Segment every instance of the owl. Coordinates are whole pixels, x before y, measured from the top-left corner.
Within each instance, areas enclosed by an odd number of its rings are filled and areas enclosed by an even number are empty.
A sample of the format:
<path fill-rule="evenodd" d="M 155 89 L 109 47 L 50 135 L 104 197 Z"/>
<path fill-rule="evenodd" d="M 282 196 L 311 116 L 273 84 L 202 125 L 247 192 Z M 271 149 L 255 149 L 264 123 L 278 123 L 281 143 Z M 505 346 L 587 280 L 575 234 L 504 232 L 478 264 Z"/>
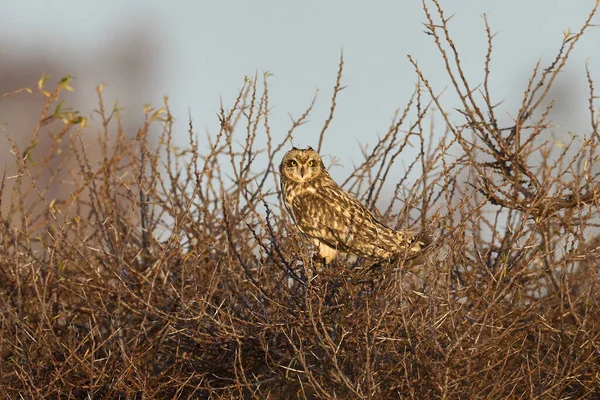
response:
<path fill-rule="evenodd" d="M 419 232 L 409 230 L 399 231 L 391 229 L 381 222 L 356 198 L 342 189 L 331 177 L 325 167 L 319 154 L 310 147 L 306 149 L 299 149 L 295 147 L 285 154 L 280 165 L 280 176 L 283 201 L 297 228 L 312 240 L 319 250 L 319 254 L 328 265 L 335 257 L 338 251 L 353 254 L 360 257 L 373 260 L 381 260 L 404 254 L 408 257 L 418 256 L 423 246 L 427 244 L 426 239 L 416 237 Z"/>

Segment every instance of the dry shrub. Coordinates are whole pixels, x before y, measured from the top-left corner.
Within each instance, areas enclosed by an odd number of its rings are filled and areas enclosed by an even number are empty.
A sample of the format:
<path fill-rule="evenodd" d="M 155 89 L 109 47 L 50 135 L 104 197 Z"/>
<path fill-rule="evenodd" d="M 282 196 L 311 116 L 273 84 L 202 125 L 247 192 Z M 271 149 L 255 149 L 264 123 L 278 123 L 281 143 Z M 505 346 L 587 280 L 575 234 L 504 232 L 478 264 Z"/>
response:
<path fill-rule="evenodd" d="M 574 135 L 564 146 L 544 138 L 550 128 L 548 92 L 578 40 L 590 25 L 594 10 L 579 33 L 567 35 L 555 60 L 547 67 L 536 66 L 512 126 L 498 127 L 488 88 L 493 35 L 487 27 L 489 43 L 484 84 L 476 88 L 465 77 L 442 10 L 434 0 L 435 14 L 425 7 L 428 29 L 439 49 L 454 90 L 461 100 L 462 123 L 451 122 L 442 101 L 412 58 L 419 82 L 407 106 L 350 175 L 343 185 L 380 213 L 389 225 L 419 225 L 438 234 L 422 265 L 410 268 L 400 261 L 376 264 L 342 258 L 332 266 L 320 268 L 311 257 L 311 249 L 291 224 L 278 195 L 278 164 L 296 129 L 306 121 L 313 105 L 294 122 L 285 137 L 270 134 L 268 76 L 246 80 L 231 109 L 220 109 L 221 131 L 208 138 L 209 148 L 201 147 L 190 122 L 188 146 L 175 147 L 169 108 L 146 109 L 146 122 L 132 138 L 123 132 L 118 109 L 106 110 L 98 88 L 102 127 L 96 142 L 84 136 L 81 117 L 56 105 L 68 83 L 68 77 L 52 93 L 39 89 L 48 102 L 28 147 L 20 148 L 9 138 L 16 160 L 14 169 L 5 171 L 0 188 L 1 229 L 0 280 L 2 319 L 0 325 L 0 381 L 2 397 L 55 398 L 591 398 L 600 396 L 599 252 L 597 151 L 600 140 L 592 79 L 588 72 L 591 130 Z M 321 148 L 341 87 L 342 66 L 340 62 L 330 115 L 315 143 Z M 442 138 L 430 122 L 436 107 L 447 127 Z M 41 135 L 52 138 L 52 145 L 42 150 L 36 145 Z M 409 143 L 421 150 L 411 159 L 406 154 Z M 47 129 L 52 121 L 63 121 L 59 131 Z M 90 157 L 90 145 L 99 150 L 101 157 Z M 161 129 L 157 139 L 150 140 L 152 129 Z M 395 167 L 402 157 L 405 169 Z"/>

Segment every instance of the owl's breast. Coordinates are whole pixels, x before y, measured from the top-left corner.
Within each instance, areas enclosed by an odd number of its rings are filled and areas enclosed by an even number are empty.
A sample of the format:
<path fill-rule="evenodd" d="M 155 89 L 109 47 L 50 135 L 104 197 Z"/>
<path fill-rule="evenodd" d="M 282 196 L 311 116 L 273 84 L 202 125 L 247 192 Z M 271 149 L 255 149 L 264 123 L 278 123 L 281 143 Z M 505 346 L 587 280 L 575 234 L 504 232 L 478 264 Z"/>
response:
<path fill-rule="evenodd" d="M 300 196 L 306 195 L 308 193 L 316 194 L 316 188 L 292 182 L 282 182 L 282 195 L 285 208 L 292 218 L 293 221 L 297 228 L 303 233 L 307 234 L 307 232 L 303 229 L 302 224 L 299 224 L 298 221 L 299 216 L 295 212 L 297 205 L 294 205 L 294 201 Z"/>

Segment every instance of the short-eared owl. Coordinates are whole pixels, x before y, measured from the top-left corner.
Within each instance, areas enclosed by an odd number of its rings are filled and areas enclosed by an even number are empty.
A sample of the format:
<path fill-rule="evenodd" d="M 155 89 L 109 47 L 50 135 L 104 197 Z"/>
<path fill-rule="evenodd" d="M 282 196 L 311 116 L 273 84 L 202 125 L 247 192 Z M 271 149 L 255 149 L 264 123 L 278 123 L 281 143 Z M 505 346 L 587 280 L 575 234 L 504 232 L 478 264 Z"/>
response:
<path fill-rule="evenodd" d="M 338 250 L 365 258 L 379 260 L 393 257 L 404 253 L 411 257 L 417 255 L 425 243 L 417 239 L 417 231 L 397 231 L 388 227 L 376 219 L 373 215 L 361 202 L 338 186 L 326 170 L 319 154 L 311 148 L 300 149 L 294 148 L 285 154 L 280 165 L 280 175 L 282 192 L 284 203 L 298 229 L 312 239 L 319 249 L 320 256 L 328 263 L 334 259 Z"/>

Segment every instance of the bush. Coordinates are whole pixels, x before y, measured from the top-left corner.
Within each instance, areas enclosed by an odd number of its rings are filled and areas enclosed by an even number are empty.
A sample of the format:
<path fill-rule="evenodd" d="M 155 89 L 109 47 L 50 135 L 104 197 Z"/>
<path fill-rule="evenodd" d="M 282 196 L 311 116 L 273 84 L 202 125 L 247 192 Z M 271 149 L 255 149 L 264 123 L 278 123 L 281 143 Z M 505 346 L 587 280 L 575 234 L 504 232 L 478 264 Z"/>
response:
<path fill-rule="evenodd" d="M 376 204 L 387 208 L 381 217 L 391 226 L 417 225 L 438 234 L 420 266 L 342 259 L 323 269 L 314 264 L 310 244 L 295 230 L 278 197 L 278 164 L 296 128 L 306 121 L 313 104 L 280 140 L 270 133 L 268 78 L 246 79 L 232 108 L 220 110 L 221 131 L 208 138 L 210 149 L 202 149 L 190 121 L 188 147 L 175 147 L 168 103 L 158 110 L 147 107 L 145 123 L 132 138 L 122 128 L 119 109 L 107 110 L 98 87 L 101 129 L 93 152 L 85 133 L 86 120 L 61 105 L 61 91 L 71 88 L 66 76 L 51 93 L 38 86 L 47 103 L 29 144 L 24 147 L 9 137 L 16 168 L 4 172 L 0 187 L 1 232 L 0 279 L 2 318 L 0 325 L 0 385 L 2 397 L 15 398 L 422 398 L 590 398 L 600 396 L 599 245 L 597 148 L 600 140 L 593 82 L 588 71 L 591 131 L 573 136 L 567 144 L 548 139 L 548 92 L 596 11 L 595 7 L 579 33 L 566 35 L 556 59 L 547 67 L 536 66 L 512 126 L 499 127 L 488 89 L 493 35 L 485 22 L 489 44 L 481 96 L 464 74 L 441 7 L 434 1 L 438 23 L 425 4 L 428 26 L 461 104 L 462 124 L 451 121 L 442 101 L 412 58 L 419 82 L 403 113 L 399 113 L 388 130 L 343 184 L 374 210 Z M 340 63 L 330 114 L 316 144 L 320 148 L 336 107 L 344 62 Z M 445 135 L 435 135 L 431 120 L 435 107 L 445 122 Z M 409 143 L 421 150 L 411 161 L 405 153 Z M 396 172 L 400 156 L 408 163 L 403 173 Z"/>

